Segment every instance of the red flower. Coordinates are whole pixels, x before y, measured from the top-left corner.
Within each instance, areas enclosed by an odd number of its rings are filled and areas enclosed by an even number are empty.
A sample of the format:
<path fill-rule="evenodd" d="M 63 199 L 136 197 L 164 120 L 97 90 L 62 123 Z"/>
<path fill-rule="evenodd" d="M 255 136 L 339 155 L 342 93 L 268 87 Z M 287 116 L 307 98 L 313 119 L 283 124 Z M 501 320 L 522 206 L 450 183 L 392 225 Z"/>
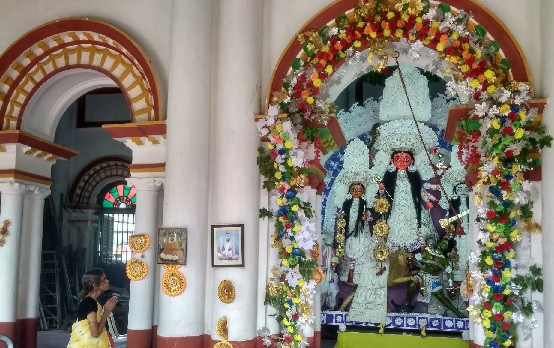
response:
<path fill-rule="evenodd" d="M 503 264 L 503 262 L 498 260 L 494 261 L 494 265 L 493 263 L 494 268 L 498 269 L 502 268 Z"/>
<path fill-rule="evenodd" d="M 287 229 L 291 229 L 292 228 L 292 224 L 289 222 L 288 221 L 285 225 L 286 230 Z"/>
<path fill-rule="evenodd" d="M 498 302 L 501 302 L 503 298 L 503 295 L 500 293 L 496 293 L 493 295 L 493 299 Z"/>
<path fill-rule="evenodd" d="M 509 149 L 505 151 L 504 154 L 507 159 L 508 159 L 512 158 L 514 154 L 513 155 L 513 150 Z"/>
<path fill-rule="evenodd" d="M 487 301 L 483 303 L 483 305 L 487 310 L 491 310 L 492 308 L 492 304 L 491 306 L 490 302 Z"/>
<path fill-rule="evenodd" d="M 480 99 L 481 93 L 482 92 L 478 91 L 473 94 L 473 99 L 477 101 Z"/>
<path fill-rule="evenodd" d="M 297 320 L 299 319 L 299 315 L 300 314 L 297 313 L 293 314 L 292 319 L 296 321 Z"/>
<path fill-rule="evenodd" d="M 284 343 L 291 344 L 292 342 L 292 337 L 290 336 L 285 336 L 284 341 L 286 342 Z"/>
<path fill-rule="evenodd" d="M 486 212 L 486 216 L 488 219 L 492 219 L 496 217 L 496 215 L 495 211 L 491 210 L 489 210 Z"/>
<path fill-rule="evenodd" d="M 494 320 L 499 322 L 503 321 L 504 317 L 502 313 L 496 313 L 498 314 L 494 314 L 493 318 Z"/>
<path fill-rule="evenodd" d="M 514 131 L 513 131 L 512 127 L 508 126 L 504 127 L 503 127 L 501 132 L 502 132 L 503 135 L 512 135 Z"/>
<path fill-rule="evenodd" d="M 508 218 L 507 216 L 503 216 L 501 217 L 500 217 L 498 222 L 502 224 L 508 222 Z M 506 181 L 502 183 L 507 183 Z M 501 185 L 502 187 L 502 184 Z"/>
<path fill-rule="evenodd" d="M 448 55 L 452 55 L 454 52 L 455 48 L 452 46 L 450 46 L 445 49 L 445 53 Z"/>
<path fill-rule="evenodd" d="M 510 327 L 510 322 L 504 322 L 502 325 L 502 330 L 507 331 Z"/>
<path fill-rule="evenodd" d="M 492 170 L 491 174 L 495 176 L 498 176 L 500 174 L 499 170 L 495 169 L 493 170 Z"/>
<path fill-rule="evenodd" d="M 491 281 L 492 279 L 495 283 L 499 283 L 500 281 L 500 275 L 495 274 L 491 276 Z"/>
<path fill-rule="evenodd" d="M 519 119 L 519 115 L 518 114 L 514 112 L 510 112 L 508 115 L 508 118 L 513 122 L 517 121 Z"/>
<path fill-rule="evenodd" d="M 506 305 L 509 306 L 511 306 L 513 304 L 513 300 L 512 298 L 508 298 L 506 301 Z"/>
<path fill-rule="evenodd" d="M 317 95 L 319 92 L 319 88 L 315 87 L 313 88 L 312 89 L 312 93 L 313 95 Z"/>
<path fill-rule="evenodd" d="M 465 61 L 465 62 L 468 66 L 472 66 L 474 64 L 475 60 L 473 56 L 468 57 Z"/>

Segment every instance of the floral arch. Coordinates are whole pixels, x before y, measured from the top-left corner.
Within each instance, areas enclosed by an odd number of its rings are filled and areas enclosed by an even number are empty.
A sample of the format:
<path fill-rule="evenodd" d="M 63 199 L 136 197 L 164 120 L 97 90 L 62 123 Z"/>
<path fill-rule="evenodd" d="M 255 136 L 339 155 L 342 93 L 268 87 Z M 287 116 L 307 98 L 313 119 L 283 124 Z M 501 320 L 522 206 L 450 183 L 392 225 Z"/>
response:
<path fill-rule="evenodd" d="M 0 112 L 3 116 L 2 130 L 19 130 L 25 110 L 32 98 L 43 85 L 54 76 L 72 69 L 98 72 L 112 80 L 121 90 L 127 99 L 131 112 L 133 122 L 142 122 L 160 120 L 162 113 L 160 87 L 148 59 L 138 46 L 124 33 L 111 25 L 95 20 L 76 18 L 69 18 L 54 21 L 34 29 L 22 36 L 7 49 L 0 57 Z"/>
<path fill-rule="evenodd" d="M 530 97 L 529 74 L 525 60 L 517 44 L 497 18 L 473 2 L 453 0 L 442 3 L 412 0 L 394 1 L 363 1 L 345 0 L 334 3 L 322 11 L 302 29 L 297 41 L 291 42 L 281 59 L 270 84 L 271 96 L 266 117 L 257 121 L 260 136 L 268 141 L 266 155 L 260 155 L 260 171 L 266 178 L 265 187 L 274 190 L 271 201 L 274 209 L 262 212 L 276 219 L 272 245 L 278 249 L 280 277 L 268 284 L 266 302 L 282 310 L 283 335 L 282 342 L 286 347 L 301 347 L 304 342 L 300 326 L 312 312 L 314 281 L 321 279 L 321 271 L 317 266 L 318 249 L 314 234 L 309 238 L 311 207 L 298 195 L 306 180 L 305 169 L 311 149 L 320 150 L 322 145 L 313 124 L 325 123 L 334 108 L 325 100 L 326 84 L 340 66 L 363 51 L 369 64 L 375 71 L 385 66 L 392 54 L 386 50 L 390 44 L 400 41 L 429 48 L 437 52 L 442 66 L 432 73 L 440 73 L 453 90 L 465 92 L 470 105 L 466 122 L 460 123 L 457 133 L 458 143 L 462 149 L 460 159 L 464 165 L 476 167 L 478 180 L 474 187 L 480 233 L 478 239 L 480 253 L 475 260 L 480 272 L 474 272 L 473 277 L 480 290 L 478 300 L 467 311 L 484 326 L 487 347 L 509 347 L 515 340 L 515 325 L 519 316 L 529 314 L 520 286 L 521 278 L 512 277 L 512 261 L 515 256 L 514 243 L 521 240 L 521 235 L 539 228 L 532 218 L 532 201 L 529 185 L 523 174 L 540 165 L 539 149 L 550 144 L 552 138 L 544 133 L 537 110 L 528 104 Z M 530 274 L 522 275 L 531 285 L 541 276 L 535 268 Z M 291 276 L 295 271 L 300 277 Z"/>

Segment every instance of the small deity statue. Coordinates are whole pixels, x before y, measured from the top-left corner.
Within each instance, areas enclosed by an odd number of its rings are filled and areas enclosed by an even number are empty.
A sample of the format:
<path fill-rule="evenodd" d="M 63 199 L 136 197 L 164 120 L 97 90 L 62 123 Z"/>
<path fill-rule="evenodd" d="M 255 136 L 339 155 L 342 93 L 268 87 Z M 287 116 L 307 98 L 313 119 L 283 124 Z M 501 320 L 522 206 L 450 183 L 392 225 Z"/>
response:
<path fill-rule="evenodd" d="M 413 292 L 409 298 L 405 287 L 397 289 L 391 289 L 407 283 L 419 281 L 416 275 L 420 272 L 415 266 L 413 254 L 400 250 L 392 253 L 390 256 L 390 269 L 387 284 L 389 288 L 389 298 L 392 305 L 394 306 L 395 312 L 411 312 L 416 306 L 411 305 L 413 294 Z M 398 290 L 404 290 L 403 293 L 406 294 L 406 299 L 401 303 L 395 303 L 395 295 L 390 292 L 398 292 Z"/>
<path fill-rule="evenodd" d="M 441 303 L 454 313 L 458 317 L 465 317 L 460 311 L 444 294 L 441 279 L 442 273 L 449 265 L 448 253 L 453 249 L 455 242 L 449 234 L 441 239 L 435 248 L 429 246 L 425 247 L 423 251 L 415 256 L 415 264 L 421 270 L 417 275 L 417 281 L 412 281 L 409 288 L 408 297 L 409 299 L 417 287 L 421 290 L 417 300 L 428 303 L 432 294 Z"/>

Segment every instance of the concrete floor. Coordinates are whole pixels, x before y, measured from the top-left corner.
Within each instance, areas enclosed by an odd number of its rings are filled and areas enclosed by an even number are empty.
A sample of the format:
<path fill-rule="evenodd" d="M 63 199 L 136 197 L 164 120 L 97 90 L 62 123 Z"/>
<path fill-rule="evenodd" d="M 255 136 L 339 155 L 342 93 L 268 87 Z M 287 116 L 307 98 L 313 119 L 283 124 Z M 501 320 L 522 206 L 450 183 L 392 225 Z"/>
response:
<path fill-rule="evenodd" d="M 66 347 L 69 340 L 70 334 L 69 332 L 59 331 L 51 330 L 53 331 L 39 331 L 37 335 L 37 348 L 62 348 Z M 125 342 L 120 343 L 116 343 L 116 348 L 125 348 L 126 346 Z"/>
<path fill-rule="evenodd" d="M 38 331 L 37 341 L 38 343 L 37 348 L 62 348 L 66 347 L 69 340 L 70 334 L 69 332 L 59 331 Z M 327 339 L 322 339 L 322 344 L 321 348 L 333 348 L 336 341 Z M 127 344 L 123 343 L 116 343 L 116 348 L 125 348 Z"/>

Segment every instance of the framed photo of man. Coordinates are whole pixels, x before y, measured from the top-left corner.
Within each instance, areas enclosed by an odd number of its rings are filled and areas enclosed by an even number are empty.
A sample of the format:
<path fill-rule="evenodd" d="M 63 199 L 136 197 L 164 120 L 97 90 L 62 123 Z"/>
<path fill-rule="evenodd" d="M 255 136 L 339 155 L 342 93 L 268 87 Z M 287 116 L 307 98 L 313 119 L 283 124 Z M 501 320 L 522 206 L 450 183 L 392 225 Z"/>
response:
<path fill-rule="evenodd" d="M 244 267 L 244 224 L 238 224 L 236 225 L 211 225 L 211 241 L 212 263 L 213 267 Z"/>
<path fill-rule="evenodd" d="M 158 241 L 157 246 L 158 264 L 171 264 L 186 265 L 187 240 L 187 228 L 166 228 L 160 227 L 158 230 Z"/>

